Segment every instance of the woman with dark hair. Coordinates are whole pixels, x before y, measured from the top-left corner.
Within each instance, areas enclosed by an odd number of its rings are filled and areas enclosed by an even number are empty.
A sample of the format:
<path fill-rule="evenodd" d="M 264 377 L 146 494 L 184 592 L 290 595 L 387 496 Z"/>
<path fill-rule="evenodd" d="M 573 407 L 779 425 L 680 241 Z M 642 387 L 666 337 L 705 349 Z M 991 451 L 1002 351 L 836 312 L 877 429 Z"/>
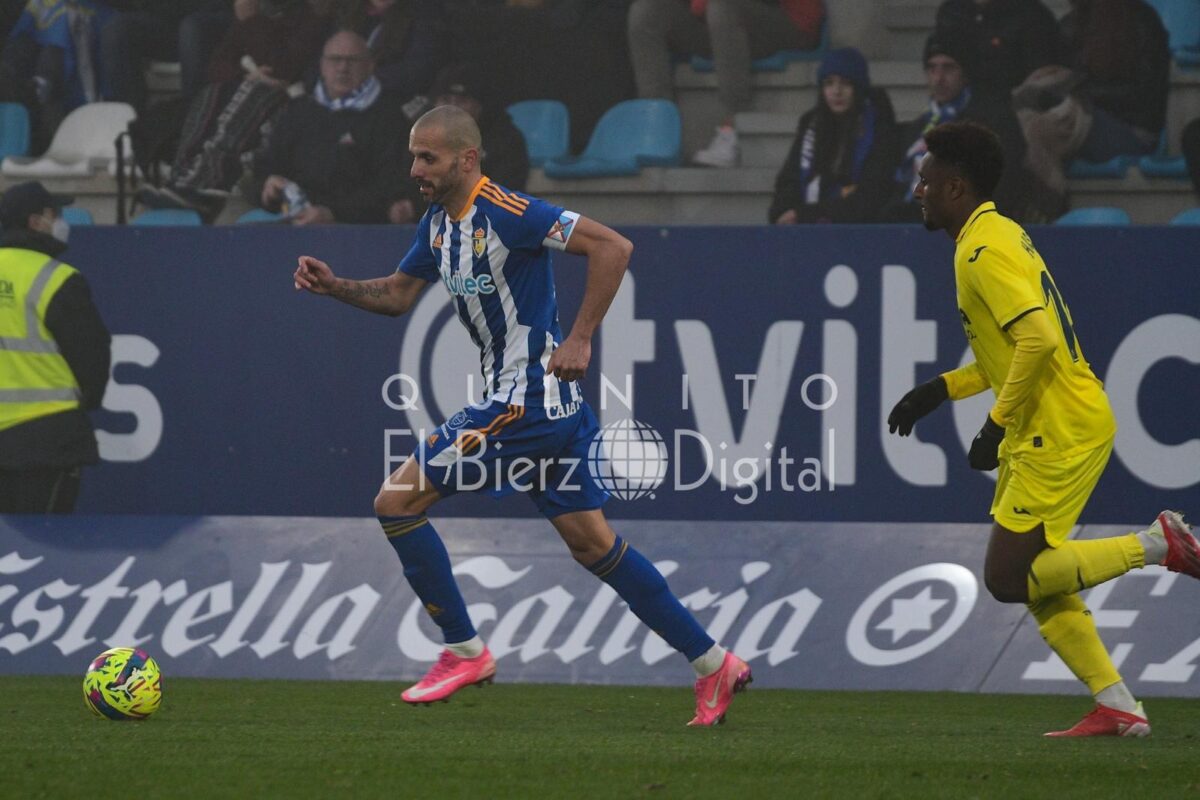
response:
<path fill-rule="evenodd" d="M 444 65 L 445 43 L 445 26 L 441 4 L 432 0 L 349 0 L 337 18 L 337 27 L 357 32 L 366 39 L 376 63 L 376 75 L 386 92 L 404 100 L 428 91 L 440 67 Z"/>
<path fill-rule="evenodd" d="M 856 48 L 845 48 L 829 51 L 818 68 L 818 104 L 800 118 L 797 135 L 776 179 L 775 194 L 767 217 L 773 225 L 821 222 L 860 223 L 876 221 L 877 212 L 887 198 L 895 148 L 896 124 L 891 102 L 883 89 L 871 89 L 866 60 Z"/>
<path fill-rule="evenodd" d="M 1092 125 L 1077 155 L 1091 161 L 1105 161 L 1120 154 L 1146 154 L 1154 149 L 1165 124 L 1170 64 L 1167 34 L 1156 11 L 1142 0 L 1072 0 L 1072 9 L 1061 22 L 1071 55 L 1071 65 L 1081 82 L 1075 91 L 1091 106 Z"/>

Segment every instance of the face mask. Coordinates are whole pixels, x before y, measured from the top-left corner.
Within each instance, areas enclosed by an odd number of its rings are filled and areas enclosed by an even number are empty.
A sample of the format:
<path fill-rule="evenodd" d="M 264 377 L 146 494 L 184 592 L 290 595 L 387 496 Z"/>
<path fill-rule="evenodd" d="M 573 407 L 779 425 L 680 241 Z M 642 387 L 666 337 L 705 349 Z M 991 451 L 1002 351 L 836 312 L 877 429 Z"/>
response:
<path fill-rule="evenodd" d="M 66 219 L 59 217 L 53 221 L 50 233 L 51 236 L 64 244 L 68 243 L 70 231 L 70 226 Z"/>

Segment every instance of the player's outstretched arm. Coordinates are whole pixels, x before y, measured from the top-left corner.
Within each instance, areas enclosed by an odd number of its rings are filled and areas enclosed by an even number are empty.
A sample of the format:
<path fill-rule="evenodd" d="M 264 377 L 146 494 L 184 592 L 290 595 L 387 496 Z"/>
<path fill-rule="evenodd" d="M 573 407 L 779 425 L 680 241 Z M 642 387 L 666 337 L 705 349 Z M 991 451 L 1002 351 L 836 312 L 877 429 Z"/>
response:
<path fill-rule="evenodd" d="M 347 279 L 336 276 L 327 263 L 306 255 L 298 258 L 298 266 L 294 274 L 294 285 L 297 290 L 305 290 L 314 294 L 330 296 L 354 306 L 376 313 L 392 316 L 398 316 L 408 311 L 428 282 L 401 272 L 396 272 L 385 277 L 361 281 Z"/>
<path fill-rule="evenodd" d="M 566 247 L 568 252 L 587 256 L 587 281 L 582 303 L 569 335 L 555 351 L 547 366 L 547 371 L 564 380 L 576 380 L 583 377 L 590 361 L 592 337 L 607 311 L 621 283 L 633 250 L 633 245 L 628 239 L 604 225 L 586 217 L 580 217 Z"/>

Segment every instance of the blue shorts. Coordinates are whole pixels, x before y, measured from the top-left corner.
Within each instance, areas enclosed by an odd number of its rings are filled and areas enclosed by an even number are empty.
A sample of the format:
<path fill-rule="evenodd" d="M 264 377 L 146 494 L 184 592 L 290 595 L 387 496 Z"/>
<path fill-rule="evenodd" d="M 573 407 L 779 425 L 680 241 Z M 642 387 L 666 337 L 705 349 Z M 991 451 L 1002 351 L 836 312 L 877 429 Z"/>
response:
<path fill-rule="evenodd" d="M 598 508 L 608 499 L 608 493 L 597 483 L 588 468 L 588 451 L 600 427 L 589 405 L 583 402 L 573 415 L 550 420 L 545 409 L 494 402 L 484 407 L 467 407 L 453 416 L 421 442 L 415 454 L 427 478 L 444 498 L 465 490 L 500 497 L 520 491 L 528 494 L 544 517 L 551 518 L 565 513 Z"/>

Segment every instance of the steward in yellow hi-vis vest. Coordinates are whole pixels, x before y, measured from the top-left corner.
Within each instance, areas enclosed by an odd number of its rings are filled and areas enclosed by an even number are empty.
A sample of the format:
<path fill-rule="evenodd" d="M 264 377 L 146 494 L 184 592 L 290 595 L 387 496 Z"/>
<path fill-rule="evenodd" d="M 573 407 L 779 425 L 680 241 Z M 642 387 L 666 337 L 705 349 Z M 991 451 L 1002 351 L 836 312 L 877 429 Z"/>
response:
<path fill-rule="evenodd" d="M 0 513 L 63 513 L 73 511 L 79 488 L 81 466 L 98 462 L 96 437 L 86 411 L 99 407 L 108 378 L 111 338 L 92 302 L 88 283 L 76 269 L 60 260 L 69 230 L 59 210 L 72 199 L 50 194 L 39 182 L 11 186 L 0 199 L 0 222 L 4 233 L 0 245 Z"/>
<path fill-rule="evenodd" d="M 966 455 L 971 469 L 998 473 L 990 512 L 993 520 L 983 571 L 986 589 L 1000 602 L 1025 604 L 1048 645 L 1090 690 L 1097 706 L 1072 728 L 1046 733 L 1051 737 L 1149 736 L 1151 729 L 1147 713 L 1121 678 L 1079 593 L 1136 569 L 1156 565 L 1200 579 L 1200 544 L 1179 512 L 1164 509 L 1146 529 L 1102 538 L 1072 539 L 1076 524 L 1111 454 L 1116 426 L 1103 386 L 1088 364 L 1068 303 L 1028 234 L 991 202 L 1005 165 L 997 135 L 976 123 L 950 121 L 924 134 L 928 154 L 920 166 L 916 196 L 927 230 L 944 230 L 955 242 L 954 273 L 958 316 L 975 361 L 914 387 L 894 406 L 887 419 L 889 432 L 909 436 L 917 422 L 946 401 L 992 391 L 995 399 Z"/>

